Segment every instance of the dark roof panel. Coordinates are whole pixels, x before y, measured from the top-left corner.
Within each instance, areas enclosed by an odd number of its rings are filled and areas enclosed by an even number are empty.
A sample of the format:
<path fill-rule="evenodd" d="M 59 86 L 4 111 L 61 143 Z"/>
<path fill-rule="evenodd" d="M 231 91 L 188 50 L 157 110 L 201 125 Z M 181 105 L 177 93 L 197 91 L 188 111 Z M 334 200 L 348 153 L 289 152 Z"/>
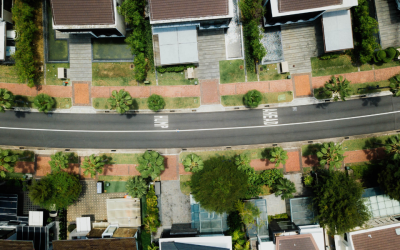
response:
<path fill-rule="evenodd" d="M 34 250 L 32 241 L 25 241 L 15 240 L 17 241 L 11 240 L 0 240 L 0 249 L 15 250 Z"/>
<path fill-rule="evenodd" d="M 295 11 L 311 9 L 329 6 L 334 5 L 338 5 L 342 4 L 342 0 L 279 0 L 278 5 L 279 11 L 280 13 L 285 12 Z"/>
<path fill-rule="evenodd" d="M 276 237 L 276 250 L 300 250 L 298 249 L 305 250 L 317 250 L 319 249 L 312 235 L 310 234 L 306 234 L 302 235 L 286 236 Z"/>
<path fill-rule="evenodd" d="M 393 227 L 391 228 L 368 232 L 360 234 L 352 235 L 352 239 L 354 246 L 354 250 L 398 250 L 400 245 L 400 235 L 397 235 L 395 229 L 400 228 L 400 224 L 398 224 L 398 227 Z"/>
<path fill-rule="evenodd" d="M 54 24 L 57 25 L 109 25 L 115 23 L 113 0 L 84 0 L 86 1 L 78 0 L 51 0 L 52 9 L 53 13 Z"/>
<path fill-rule="evenodd" d="M 136 245 L 135 238 L 125 238 L 121 239 L 100 239 L 78 240 L 61 240 L 53 241 L 53 249 L 56 250 L 78 250 L 76 249 L 83 250 L 94 250 L 92 249 L 101 250 L 137 250 Z"/>
<path fill-rule="evenodd" d="M 151 21 L 166 20 L 174 19 L 197 18 L 215 16 L 224 16 L 229 14 L 229 5 L 228 0 L 166 0 L 149 0 L 150 5 Z"/>

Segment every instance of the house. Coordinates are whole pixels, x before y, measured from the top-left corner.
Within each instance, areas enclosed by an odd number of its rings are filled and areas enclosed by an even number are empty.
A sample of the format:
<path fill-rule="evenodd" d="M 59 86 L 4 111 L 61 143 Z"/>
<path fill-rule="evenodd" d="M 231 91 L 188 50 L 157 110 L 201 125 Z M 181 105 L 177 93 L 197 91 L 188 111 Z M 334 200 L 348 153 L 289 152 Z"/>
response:
<path fill-rule="evenodd" d="M 12 26 L 12 15 L 11 11 L 12 5 L 12 0 L 0 0 L 0 61 L 2 61 L 6 60 L 6 56 L 10 56 L 9 52 L 7 53 L 7 35 L 11 36 L 10 35 L 10 31 L 6 30 L 11 28 L 9 27 Z M 8 49 L 10 49 L 10 45 L 9 47 Z"/>
<path fill-rule="evenodd" d="M 172 238 L 159 238 L 159 250 L 174 250 L 181 249 L 204 250 L 232 250 L 232 236 L 214 236 L 210 237 L 194 237 Z"/>
<path fill-rule="evenodd" d="M 122 2 L 122 0 L 87 0 L 83 1 L 79 0 L 51 0 L 51 5 L 53 17 L 52 21 L 54 30 L 64 33 L 75 34 L 91 34 L 94 38 L 105 37 L 125 37 L 126 31 L 124 17 L 118 13 L 117 8 Z"/>
<path fill-rule="evenodd" d="M 392 200 L 389 196 L 385 195 L 381 189 L 377 188 L 364 189 L 363 197 L 365 198 L 365 203 L 369 209 L 372 215 L 372 219 L 366 223 L 363 228 L 356 228 L 353 232 L 348 232 L 343 235 L 334 235 L 335 245 L 337 250 L 369 250 L 376 249 L 395 250 L 399 249 L 400 243 L 400 202 L 396 200 Z"/>
<path fill-rule="evenodd" d="M 325 52 L 329 52 L 340 51 L 354 48 L 353 43 L 351 16 L 350 8 L 358 5 L 358 0 L 304 0 L 300 1 L 296 0 L 266 0 L 264 3 L 265 9 L 264 22 L 264 26 L 267 27 L 285 25 L 297 23 L 310 22 L 322 17 L 323 32 L 325 47 Z"/>
<path fill-rule="evenodd" d="M 156 66 L 186 64 L 199 62 L 198 49 L 198 30 L 227 29 L 233 16 L 233 4 L 232 0 L 211 0 L 195 1 L 173 0 L 149 0 L 149 14 L 153 32 L 153 42 L 155 62 Z"/>

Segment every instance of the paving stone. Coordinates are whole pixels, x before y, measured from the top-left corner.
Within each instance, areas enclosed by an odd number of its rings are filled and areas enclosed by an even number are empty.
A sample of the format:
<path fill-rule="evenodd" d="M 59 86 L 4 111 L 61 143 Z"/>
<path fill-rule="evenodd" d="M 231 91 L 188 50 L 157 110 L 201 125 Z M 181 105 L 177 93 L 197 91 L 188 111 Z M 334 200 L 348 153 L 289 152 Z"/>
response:
<path fill-rule="evenodd" d="M 161 221 L 164 228 L 172 226 L 173 223 L 191 223 L 190 197 L 183 194 L 180 190 L 180 184 L 179 180 L 174 180 L 172 181 L 161 181 L 161 212 L 160 210 L 161 217 Z"/>

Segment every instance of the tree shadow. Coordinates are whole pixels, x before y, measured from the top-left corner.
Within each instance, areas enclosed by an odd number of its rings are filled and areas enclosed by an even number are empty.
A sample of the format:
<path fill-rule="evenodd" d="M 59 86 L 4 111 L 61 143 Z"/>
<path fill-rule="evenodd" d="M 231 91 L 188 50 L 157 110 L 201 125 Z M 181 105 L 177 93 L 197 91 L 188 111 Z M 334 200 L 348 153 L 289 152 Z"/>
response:
<path fill-rule="evenodd" d="M 321 109 L 325 109 L 332 103 L 330 102 L 326 103 L 320 103 L 316 105 L 316 108 Z"/>
<path fill-rule="evenodd" d="M 26 116 L 26 114 L 30 114 L 32 112 L 26 111 L 28 112 L 24 111 L 14 111 L 15 116 L 18 118 L 25 118 Z"/>
<path fill-rule="evenodd" d="M 380 139 L 374 137 L 366 140 L 363 150 L 366 155 L 367 160 L 370 161 L 383 159 L 386 157 L 386 153 L 384 148 L 382 148 L 384 145 L 384 141 L 383 141 Z"/>
<path fill-rule="evenodd" d="M 379 97 L 375 97 L 373 98 L 363 98 L 362 101 L 362 106 L 373 106 L 377 107 L 378 106 L 380 101 L 381 101 L 381 98 Z"/>

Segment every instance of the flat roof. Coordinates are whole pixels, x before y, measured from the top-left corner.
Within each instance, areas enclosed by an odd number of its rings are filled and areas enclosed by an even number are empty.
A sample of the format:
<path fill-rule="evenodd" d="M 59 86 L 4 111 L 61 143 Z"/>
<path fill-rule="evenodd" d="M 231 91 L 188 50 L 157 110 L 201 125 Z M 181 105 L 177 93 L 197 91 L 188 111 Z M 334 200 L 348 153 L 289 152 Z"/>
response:
<path fill-rule="evenodd" d="M 328 12 L 324 13 L 322 18 L 324 39 L 325 47 L 325 52 L 339 51 L 341 50 L 350 49 L 354 48 L 353 41 L 352 25 L 351 22 L 350 10 L 343 10 L 339 11 Z"/>
<path fill-rule="evenodd" d="M 53 250 L 70 250 L 85 249 L 90 250 L 94 249 L 99 250 L 109 250 L 113 249 L 118 250 L 127 249 L 132 250 L 136 250 L 136 243 L 135 238 L 127 238 L 123 239 L 105 239 L 73 240 L 61 240 L 53 241 Z"/>
<path fill-rule="evenodd" d="M 199 0 L 195 1 L 179 0 L 149 0 L 150 12 L 150 17 L 152 21 L 177 19 L 196 18 L 215 16 L 225 16 L 229 14 L 229 5 L 228 0 Z"/>
<path fill-rule="evenodd" d="M 33 243 L 32 241 L 13 240 L 0 240 L 0 249 L 15 250 L 34 250 Z"/>
<path fill-rule="evenodd" d="M 51 4 L 53 15 L 54 25 L 109 25 L 115 23 L 113 0 L 67 0 L 69 1 L 61 0 L 51 0 Z"/>
<path fill-rule="evenodd" d="M 319 250 L 319 249 L 312 235 L 310 234 L 306 234 L 302 235 L 284 236 L 276 237 L 276 250 L 297 250 L 301 249 L 314 250 Z"/>
<path fill-rule="evenodd" d="M 134 198 L 119 198 L 117 199 L 107 199 L 107 219 L 109 223 L 113 223 L 117 224 L 121 227 L 141 227 L 141 216 L 140 199 Z"/>
<path fill-rule="evenodd" d="M 198 62 L 197 32 L 196 26 L 184 26 L 182 27 L 156 28 L 153 29 L 153 34 L 158 35 L 160 58 L 161 65 L 170 65 L 177 64 L 194 63 Z"/>

